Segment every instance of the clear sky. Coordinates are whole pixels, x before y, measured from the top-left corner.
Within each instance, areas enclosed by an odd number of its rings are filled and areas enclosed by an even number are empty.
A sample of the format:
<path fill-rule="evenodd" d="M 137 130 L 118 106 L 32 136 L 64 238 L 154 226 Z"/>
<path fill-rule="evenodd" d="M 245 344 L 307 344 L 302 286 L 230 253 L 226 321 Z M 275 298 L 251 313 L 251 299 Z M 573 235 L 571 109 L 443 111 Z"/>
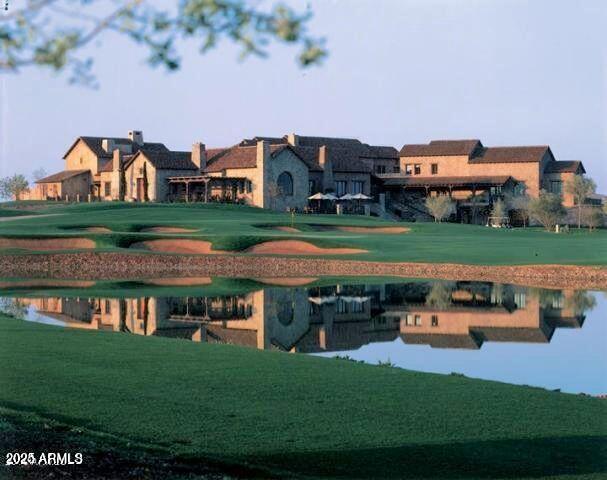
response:
<path fill-rule="evenodd" d="M 303 70 L 295 65 L 295 48 L 274 46 L 268 59 L 237 60 L 238 51 L 226 42 L 208 55 L 200 56 L 195 45 L 185 46 L 183 68 L 174 75 L 149 68 L 144 62 L 146 51 L 112 34 L 90 49 L 96 57 L 96 72 L 101 86 L 97 91 L 68 85 L 66 77 L 29 69 L 0 79 L 0 175 L 31 171 L 43 166 L 50 174 L 63 168 L 62 154 L 78 135 L 125 136 L 129 129 L 143 129 L 145 140 L 165 142 L 171 149 L 188 150 L 193 141 L 202 141 L 210 147 L 226 146 L 253 135 L 280 135 L 292 132 L 311 135 L 355 137 L 369 143 L 396 146 L 444 138 L 480 138 L 487 146 L 549 144 L 558 159 L 581 159 L 603 193 L 607 193 L 607 41 L 607 5 L 606 1 L 432 0 L 294 0 L 289 3 L 300 9 L 311 8 L 315 16 L 309 27 L 314 34 L 326 36 L 330 55 L 322 67 Z"/>

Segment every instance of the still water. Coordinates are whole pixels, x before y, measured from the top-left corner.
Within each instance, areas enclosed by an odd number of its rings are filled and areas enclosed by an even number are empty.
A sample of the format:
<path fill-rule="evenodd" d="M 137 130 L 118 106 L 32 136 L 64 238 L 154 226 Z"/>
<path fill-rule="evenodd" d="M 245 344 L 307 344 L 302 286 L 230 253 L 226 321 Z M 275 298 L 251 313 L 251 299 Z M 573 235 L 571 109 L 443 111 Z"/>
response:
<path fill-rule="evenodd" d="M 69 328 L 104 330 L 140 335 L 169 337 L 198 342 L 230 344 L 296 353 L 346 357 L 371 363 L 386 362 L 406 369 L 442 373 L 459 373 L 472 377 L 536 386 L 576 393 L 607 394 L 607 297 L 605 292 L 543 289 L 482 282 L 375 280 L 363 283 L 351 280 L 283 279 L 266 279 L 262 282 L 222 279 L 196 279 L 189 282 L 181 280 L 149 281 L 108 284 L 83 283 L 39 286 L 2 282 L 0 309 L 25 320 L 48 323 Z"/>

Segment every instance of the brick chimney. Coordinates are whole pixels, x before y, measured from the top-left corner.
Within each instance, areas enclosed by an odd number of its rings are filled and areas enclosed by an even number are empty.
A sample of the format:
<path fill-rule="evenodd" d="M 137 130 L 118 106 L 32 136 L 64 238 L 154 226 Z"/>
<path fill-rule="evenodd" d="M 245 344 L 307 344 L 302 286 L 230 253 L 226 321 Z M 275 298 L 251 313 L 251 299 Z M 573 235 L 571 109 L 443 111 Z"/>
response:
<path fill-rule="evenodd" d="M 329 191 L 333 191 L 334 187 L 333 168 L 332 163 L 327 146 L 324 145 L 319 148 L 318 162 L 321 167 L 323 171 L 323 175 L 322 186 L 324 192 Z"/>
<path fill-rule="evenodd" d="M 128 132 L 128 137 L 132 142 L 138 144 L 136 145 L 142 146 L 144 143 L 143 136 L 143 132 L 138 130 L 132 130 Z"/>
<path fill-rule="evenodd" d="M 294 133 L 292 133 L 287 135 L 287 142 L 292 146 L 298 146 L 299 144 L 299 136 Z"/>
<path fill-rule="evenodd" d="M 205 143 L 197 142 L 192 145 L 192 149 L 191 160 L 197 167 L 200 171 L 204 171 L 206 168 L 207 160 Z"/>

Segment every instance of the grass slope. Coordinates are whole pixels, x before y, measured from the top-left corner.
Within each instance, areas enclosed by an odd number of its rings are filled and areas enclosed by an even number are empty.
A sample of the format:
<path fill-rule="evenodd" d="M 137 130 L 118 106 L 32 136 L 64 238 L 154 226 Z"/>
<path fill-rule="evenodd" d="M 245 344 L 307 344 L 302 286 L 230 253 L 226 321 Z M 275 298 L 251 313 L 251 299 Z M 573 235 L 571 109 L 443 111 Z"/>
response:
<path fill-rule="evenodd" d="M 368 217 L 300 215 L 295 217 L 294 225 L 302 231 L 294 233 L 284 232 L 265 227 L 269 225 L 290 225 L 292 220 L 290 215 L 243 206 L 230 205 L 178 204 L 177 205 L 117 203 L 76 204 L 68 205 L 50 203 L 43 206 L 37 205 L 32 213 L 56 215 L 24 219 L 16 218 L 0 223 L 0 237 L 79 236 L 96 240 L 98 249 L 109 251 L 121 250 L 133 243 L 144 239 L 177 237 L 210 240 L 215 249 L 240 250 L 263 241 L 290 238 L 296 238 L 327 247 L 348 247 L 366 249 L 369 253 L 347 256 L 347 258 L 392 262 L 420 262 L 486 264 L 551 264 L 607 265 L 607 230 L 590 233 L 585 230 L 558 235 L 534 228 L 506 230 L 467 225 L 422 223 L 403 224 L 411 228 L 410 233 L 400 234 L 352 233 L 316 229 L 313 224 L 332 225 L 383 226 L 395 224 Z M 195 233 L 177 234 L 141 233 L 144 228 L 158 225 L 175 226 L 196 229 Z M 113 231 L 109 234 L 97 234 L 83 231 L 88 226 L 105 226 Z"/>
<path fill-rule="evenodd" d="M 331 359 L 260 351 L 226 345 L 198 344 L 162 338 L 146 338 L 114 333 L 73 331 L 6 318 L 0 318 L 0 407 L 10 422 L 0 423 L 0 428 L 26 424 L 32 435 L 43 435 L 44 425 L 60 422 L 66 430 L 101 445 L 119 441 L 178 462 L 231 465 L 261 469 L 267 476 L 313 478 L 559 478 L 602 478 L 607 472 L 607 403 L 603 400 L 461 377 L 437 375 Z"/>

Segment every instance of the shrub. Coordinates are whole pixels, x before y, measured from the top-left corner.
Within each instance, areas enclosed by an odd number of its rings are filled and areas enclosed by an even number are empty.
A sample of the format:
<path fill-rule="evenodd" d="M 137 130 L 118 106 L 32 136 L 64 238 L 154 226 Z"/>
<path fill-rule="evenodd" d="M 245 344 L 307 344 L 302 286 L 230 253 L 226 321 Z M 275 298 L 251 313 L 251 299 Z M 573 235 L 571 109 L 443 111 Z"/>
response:
<path fill-rule="evenodd" d="M 425 205 L 428 210 L 435 220 L 435 222 L 440 222 L 446 218 L 450 216 L 454 209 L 454 203 L 450 197 L 445 195 L 440 196 L 432 197 L 427 197 L 425 201 Z"/>
<path fill-rule="evenodd" d="M 582 221 L 584 225 L 588 227 L 590 231 L 603 226 L 604 222 L 604 215 L 601 209 L 602 208 L 589 206 L 584 209 L 582 215 Z"/>

